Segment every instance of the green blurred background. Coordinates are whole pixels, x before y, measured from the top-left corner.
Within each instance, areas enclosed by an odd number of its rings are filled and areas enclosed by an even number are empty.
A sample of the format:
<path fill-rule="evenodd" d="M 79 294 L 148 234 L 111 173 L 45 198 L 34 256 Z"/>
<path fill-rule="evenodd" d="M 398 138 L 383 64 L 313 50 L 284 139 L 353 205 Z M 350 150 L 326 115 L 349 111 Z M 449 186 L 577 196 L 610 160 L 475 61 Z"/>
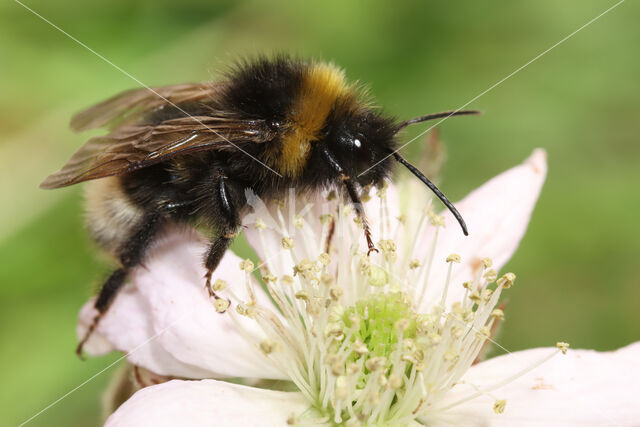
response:
<path fill-rule="evenodd" d="M 483 117 L 449 120 L 439 128 L 449 155 L 440 184 L 454 201 L 494 175 L 522 161 L 537 146 L 549 150 L 549 176 L 525 239 L 507 268 L 518 273 L 517 286 L 509 292 L 506 323 L 497 341 L 511 351 L 567 340 L 577 348 L 614 349 L 640 338 L 640 232 L 636 218 L 640 205 L 639 85 L 640 3 L 628 1 L 468 106 L 485 111 Z M 614 4 L 603 0 L 515 2 L 489 0 L 482 2 L 358 2 L 164 1 L 101 0 L 92 2 L 28 0 L 30 7 L 150 86 L 208 79 L 239 55 L 261 52 L 285 51 L 332 60 L 346 69 L 349 77 L 369 83 L 375 96 L 387 111 L 404 118 L 459 107 Z M 0 343 L 0 425 L 22 422 L 115 360 L 117 355 L 81 362 L 74 356 L 76 313 L 109 267 L 94 251 L 83 230 L 80 186 L 47 193 L 36 188 L 39 182 L 63 163 L 88 135 L 74 135 L 67 127 L 70 116 L 84 107 L 137 84 L 14 2 L 0 3 Z M 30 425 L 94 425 L 100 423 L 100 395 L 113 369 L 99 376 L 32 421 Z M 420 149 L 416 142 L 406 152 L 415 159 Z"/>

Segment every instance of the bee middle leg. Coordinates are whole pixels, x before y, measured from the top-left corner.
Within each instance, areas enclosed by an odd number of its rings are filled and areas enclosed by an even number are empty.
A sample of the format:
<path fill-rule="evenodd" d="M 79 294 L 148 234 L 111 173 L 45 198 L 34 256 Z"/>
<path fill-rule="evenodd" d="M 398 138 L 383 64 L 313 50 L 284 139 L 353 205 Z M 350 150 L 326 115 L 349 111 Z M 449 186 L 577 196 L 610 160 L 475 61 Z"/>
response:
<path fill-rule="evenodd" d="M 83 337 L 76 348 L 76 354 L 82 359 L 82 351 L 84 346 L 98 325 L 100 321 L 111 305 L 125 281 L 130 269 L 141 264 L 145 252 L 159 228 L 160 222 L 160 216 L 156 214 L 152 214 L 145 217 L 140 224 L 120 250 L 118 257 L 121 264 L 121 267 L 113 271 L 102 286 L 94 305 L 97 312 Z"/>
<path fill-rule="evenodd" d="M 207 271 L 205 275 L 206 282 L 205 286 L 211 297 L 219 298 L 213 289 L 211 283 L 211 277 L 237 233 L 237 229 L 241 226 L 238 205 L 242 203 L 242 188 L 237 184 L 229 180 L 222 169 L 219 168 L 214 190 L 215 197 L 219 211 L 216 217 L 218 231 L 219 235 L 212 240 L 208 251 L 206 255 L 204 264 Z"/>

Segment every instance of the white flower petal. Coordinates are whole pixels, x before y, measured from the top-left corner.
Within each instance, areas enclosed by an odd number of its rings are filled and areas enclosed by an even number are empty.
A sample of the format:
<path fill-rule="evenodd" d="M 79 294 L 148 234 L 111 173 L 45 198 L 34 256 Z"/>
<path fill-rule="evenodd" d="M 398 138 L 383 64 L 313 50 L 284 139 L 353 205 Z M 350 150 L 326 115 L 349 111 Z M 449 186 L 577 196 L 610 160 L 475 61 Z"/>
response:
<path fill-rule="evenodd" d="M 507 399 L 504 414 L 494 414 L 492 398 L 482 396 L 449 409 L 445 417 L 439 420 L 445 425 L 484 426 L 573 426 L 578 425 L 601 426 L 625 426 L 638 425 L 640 418 L 640 406 L 637 401 L 640 394 L 640 341 L 613 352 L 599 352 L 588 350 L 569 350 L 566 355 L 559 354 L 539 367 L 510 383 L 491 392 L 497 399 Z M 492 384 L 533 364 L 555 349 L 538 348 L 497 357 L 473 366 L 465 376 L 465 380 L 481 387 Z M 453 402 L 473 392 L 472 388 L 462 384 L 457 386 L 448 394 L 443 405 Z"/>
<path fill-rule="evenodd" d="M 186 381 L 173 380 L 162 384 L 145 388 L 137 392 L 108 418 L 105 425 L 109 427 L 142 426 L 146 425 L 161 426 L 186 426 L 190 427 L 207 426 L 285 426 L 289 418 L 303 413 L 309 406 L 300 393 L 268 390 L 232 384 L 214 380 Z"/>
<path fill-rule="evenodd" d="M 537 149 L 525 162 L 491 179 L 455 205 L 465 220 L 469 230 L 469 236 L 464 236 L 450 211 L 443 212 L 447 228 L 440 228 L 432 270 L 425 297 L 422 302 L 421 309 L 427 309 L 432 303 L 440 298 L 448 267 L 445 261 L 448 255 L 455 253 L 461 255 L 463 263 L 454 265 L 453 273 L 446 303 L 458 300 L 462 297 L 464 290 L 460 283 L 474 279 L 483 258 L 488 257 L 493 260 L 493 267 L 497 272 L 512 256 L 525 232 L 546 176 L 546 153 L 541 149 Z M 430 227 L 425 236 L 421 238 L 425 246 L 433 239 L 434 228 Z"/>
<path fill-rule="evenodd" d="M 127 357 L 131 362 L 163 375 L 183 376 L 192 378 L 227 377 L 283 378 L 253 344 L 241 335 L 229 312 L 224 314 L 217 313 L 204 287 L 204 268 L 202 264 L 202 255 L 206 250 L 206 244 L 192 231 L 172 230 L 150 250 L 144 266 L 132 271 L 131 280 L 132 284 L 118 296 L 100 323 L 97 332 L 119 350 L 129 353 Z M 212 278 L 223 279 L 236 295 L 248 299 L 245 284 L 245 274 L 239 267 L 241 259 L 228 250 Z M 259 334 L 255 322 L 237 315 L 240 324 L 250 333 Z M 268 298 L 255 283 L 257 301 L 263 305 L 271 304 Z M 81 323 L 86 325 L 92 311 L 84 308 L 81 317 Z"/>
<path fill-rule="evenodd" d="M 119 294 L 116 300 L 99 325 L 98 330 L 93 333 L 83 349 L 88 354 L 94 356 L 108 353 L 116 349 L 128 353 L 127 358 L 132 364 L 142 366 L 158 374 L 190 378 L 203 378 L 211 376 L 210 372 L 182 362 L 178 360 L 165 350 L 155 337 L 148 306 L 138 291 L 132 286 L 126 286 Z M 92 298 L 81 309 L 78 326 L 78 337 L 83 337 L 87 327 L 93 319 L 96 311 L 93 305 L 96 298 Z"/>

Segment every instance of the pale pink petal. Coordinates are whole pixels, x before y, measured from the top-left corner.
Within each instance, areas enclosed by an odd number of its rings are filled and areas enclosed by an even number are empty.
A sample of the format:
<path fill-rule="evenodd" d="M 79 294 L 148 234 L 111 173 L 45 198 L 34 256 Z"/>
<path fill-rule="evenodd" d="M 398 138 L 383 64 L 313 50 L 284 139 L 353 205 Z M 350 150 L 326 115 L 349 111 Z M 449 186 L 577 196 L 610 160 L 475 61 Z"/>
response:
<path fill-rule="evenodd" d="M 173 380 L 162 384 L 145 388 L 137 392 L 109 417 L 105 425 L 109 427 L 144 426 L 183 426 L 187 427 L 210 426 L 286 426 L 288 418 L 301 415 L 310 407 L 300 393 L 275 391 L 232 384 L 214 380 L 186 381 Z"/>
<path fill-rule="evenodd" d="M 84 345 L 84 352 L 92 356 L 98 356 L 106 354 L 116 350 L 116 346 L 113 345 L 110 340 L 101 335 L 98 331 L 95 331 Z M 96 297 L 91 297 L 81 308 L 78 317 L 78 322 L 76 326 L 76 334 L 79 340 L 85 335 L 85 332 L 97 313 L 97 311 L 94 307 Z M 128 287 L 125 287 L 121 292 L 123 298 L 127 299 Z M 138 324 L 138 319 L 136 319 L 131 323 Z M 131 305 L 127 303 L 126 305 Z"/>
<path fill-rule="evenodd" d="M 87 354 L 95 356 L 118 350 L 128 353 L 127 358 L 132 364 L 142 366 L 158 374 L 190 378 L 203 378 L 210 377 L 211 373 L 206 370 L 179 361 L 163 348 L 154 333 L 148 306 L 138 291 L 132 285 L 127 285 L 119 294 L 115 302 L 101 322 L 97 331 L 92 334 L 84 349 Z M 78 337 L 84 336 L 87 325 L 91 323 L 96 311 L 93 305 L 95 298 L 91 298 L 81 309 L 78 326 Z"/>
<path fill-rule="evenodd" d="M 612 352 L 598 352 L 590 350 L 569 350 L 566 355 L 559 354 L 542 365 L 514 381 L 491 392 L 497 399 L 506 399 L 506 407 L 502 415 L 493 412 L 493 401 L 490 397 L 482 396 L 449 409 L 440 420 L 444 425 L 485 426 L 637 426 L 640 422 L 640 342 Z M 472 367 L 463 379 L 481 387 L 496 383 L 543 358 L 555 349 L 541 348 L 513 353 L 488 360 Z M 444 406 L 474 392 L 472 388 L 462 384 L 457 386 L 447 395 Z"/>
<path fill-rule="evenodd" d="M 525 162 L 491 179 L 455 205 L 466 221 L 470 235 L 465 237 L 450 211 L 443 212 L 446 228 L 440 228 L 432 270 L 427 287 L 426 296 L 422 302 L 422 309 L 428 308 L 432 303 L 440 298 L 448 267 L 445 261 L 448 255 L 455 253 L 461 255 L 463 263 L 455 265 L 447 300 L 448 303 L 460 299 L 464 291 L 460 283 L 474 279 L 483 258 L 488 257 L 493 260 L 493 267 L 497 272 L 512 256 L 525 232 L 546 176 L 546 153 L 541 149 L 537 149 Z M 419 251 L 424 251 L 432 240 L 434 230 L 432 226 L 422 238 L 424 245 Z"/>
<path fill-rule="evenodd" d="M 131 274 L 131 284 L 119 295 L 100 323 L 97 332 L 119 350 L 128 353 L 128 358 L 131 362 L 163 375 L 183 376 L 192 378 L 231 377 L 284 378 L 257 349 L 261 334 L 254 321 L 237 315 L 243 330 L 256 337 L 255 341 L 246 340 L 231 318 L 231 311 L 224 314 L 217 313 L 204 287 L 204 268 L 202 264 L 203 254 L 206 250 L 206 243 L 193 232 L 185 230 L 171 230 L 150 251 L 143 267 L 138 268 Z M 248 300 L 245 284 L 245 274 L 239 267 L 241 259 L 228 250 L 212 278 L 223 279 L 236 295 Z M 86 307 L 82 310 L 80 335 L 91 317 L 92 309 Z M 254 282 L 258 303 L 268 305 L 271 301 Z M 90 342 L 87 350 L 95 350 Z"/>

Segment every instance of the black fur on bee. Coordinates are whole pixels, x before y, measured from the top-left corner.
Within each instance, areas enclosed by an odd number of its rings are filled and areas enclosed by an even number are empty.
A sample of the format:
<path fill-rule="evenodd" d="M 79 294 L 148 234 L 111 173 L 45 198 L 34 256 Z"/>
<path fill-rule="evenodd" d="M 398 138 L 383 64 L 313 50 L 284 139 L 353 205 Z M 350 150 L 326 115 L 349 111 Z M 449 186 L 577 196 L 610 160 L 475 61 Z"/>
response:
<path fill-rule="evenodd" d="M 423 175 L 396 152 L 398 132 L 406 126 L 435 118 L 478 113 L 474 111 L 457 111 L 433 114 L 399 122 L 375 109 L 359 86 L 346 81 L 343 71 L 329 63 L 297 60 L 283 55 L 240 62 L 220 81 L 202 84 L 185 84 L 128 91 L 82 112 L 73 118 L 71 124 L 76 131 L 108 126 L 109 134 L 90 139 L 61 170 L 48 177 L 42 184 L 42 188 L 57 188 L 85 181 L 93 181 L 87 189 L 88 225 L 92 236 L 99 245 L 116 256 L 121 265 L 105 282 L 95 305 L 99 313 L 78 347 L 78 354 L 124 282 L 130 269 L 142 263 L 145 252 L 160 230 L 169 224 L 205 225 L 214 235 L 204 261 L 207 272 L 205 284 L 211 295 L 217 298 L 210 285 L 212 274 L 236 234 L 247 207 L 244 190 L 250 189 L 261 199 L 281 197 L 288 188 L 304 193 L 334 186 L 342 187 L 361 218 L 369 251 L 376 251 L 359 196 L 361 187 L 379 184 L 391 175 L 394 161 L 400 162 L 429 187 L 455 215 L 466 234 L 464 221 L 446 197 Z"/>

